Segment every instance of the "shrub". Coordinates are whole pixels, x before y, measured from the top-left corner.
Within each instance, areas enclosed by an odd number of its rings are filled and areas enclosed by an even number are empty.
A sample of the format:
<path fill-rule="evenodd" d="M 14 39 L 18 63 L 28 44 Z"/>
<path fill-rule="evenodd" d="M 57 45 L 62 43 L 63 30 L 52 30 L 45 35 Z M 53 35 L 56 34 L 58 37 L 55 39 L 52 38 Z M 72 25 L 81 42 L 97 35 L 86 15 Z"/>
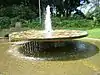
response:
<path fill-rule="evenodd" d="M 42 25 L 37 21 L 31 20 L 33 21 L 26 21 L 25 24 L 24 22 L 22 26 L 25 27 L 37 29 L 42 29 Z"/>
<path fill-rule="evenodd" d="M 3 7 L 1 8 L 0 9 L 0 17 L 4 17 L 5 16 L 10 17 L 12 15 L 11 11 L 11 7 Z"/>
<path fill-rule="evenodd" d="M 59 18 L 55 18 L 54 20 L 53 18 L 52 24 L 54 28 L 60 28 L 58 27 L 63 28 L 71 28 L 69 27 L 76 28 L 84 28 L 82 27 L 87 28 L 93 28 L 94 26 L 94 22 L 92 20 L 84 19 L 67 19 L 63 20 Z"/>
<path fill-rule="evenodd" d="M 71 20 L 78 20 L 86 18 L 85 17 L 85 15 L 84 17 L 82 13 L 82 15 L 76 14 L 75 14 L 71 17 L 68 18 Z"/>
<path fill-rule="evenodd" d="M 0 17 L 0 27 L 3 28 L 9 28 L 11 23 L 11 22 L 9 17 Z"/>
<path fill-rule="evenodd" d="M 20 16 L 18 16 L 10 19 L 11 21 L 11 27 L 15 27 L 16 22 L 20 22 L 23 23 L 27 20 L 21 19 L 20 20 Z"/>
<path fill-rule="evenodd" d="M 31 20 L 32 20 L 36 18 L 37 16 L 37 15 L 34 11 L 36 10 L 31 9 L 31 7 L 30 6 L 26 6 L 22 4 L 20 5 L 14 5 L 6 7 L 1 7 L 0 10 L 0 28 L 14 27 L 16 23 L 17 22 L 21 22 L 22 24 L 27 22 L 24 21 Z M 34 7 L 33 6 L 33 8 L 34 8 Z M 33 23 L 33 22 L 32 21 L 32 23 Z"/>

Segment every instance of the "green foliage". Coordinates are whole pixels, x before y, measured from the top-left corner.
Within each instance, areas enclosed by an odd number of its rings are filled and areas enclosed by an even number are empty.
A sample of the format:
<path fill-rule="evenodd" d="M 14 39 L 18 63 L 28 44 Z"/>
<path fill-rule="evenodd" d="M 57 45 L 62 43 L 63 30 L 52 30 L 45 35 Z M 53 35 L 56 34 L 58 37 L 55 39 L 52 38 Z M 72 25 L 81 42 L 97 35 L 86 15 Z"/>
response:
<path fill-rule="evenodd" d="M 19 6 L 13 6 L 12 8 L 13 12 L 12 10 L 12 14 L 15 18 L 15 16 L 20 16 L 21 19 L 26 19 L 26 20 L 30 19 L 34 19 L 36 17 L 36 13 L 28 6 L 21 5 Z"/>
<path fill-rule="evenodd" d="M 23 22 L 20 20 L 23 20 L 19 18 L 19 16 L 15 17 L 10 19 L 11 23 L 11 27 L 15 27 L 16 22 Z"/>
<path fill-rule="evenodd" d="M 42 25 L 37 21 L 31 20 L 33 21 L 26 21 L 25 24 L 24 22 L 22 26 L 25 27 L 37 29 L 42 29 Z"/>
<path fill-rule="evenodd" d="M 55 17 L 57 18 L 53 18 L 52 23 L 53 27 L 56 28 L 72 28 L 70 27 L 75 28 L 93 28 L 94 26 L 94 22 L 92 20 L 82 19 L 78 20 L 80 19 L 74 20 L 76 19 L 67 19 L 63 20 L 59 18 Z"/>
<path fill-rule="evenodd" d="M 93 18 L 95 28 L 96 27 L 100 27 L 100 7 L 96 7 L 95 11 L 90 14 L 88 14 L 89 19 L 90 18 Z"/>
<path fill-rule="evenodd" d="M 36 18 L 37 15 L 36 14 L 33 9 L 32 10 L 30 6 L 26 6 L 22 4 L 20 5 L 14 5 L 6 7 L 1 7 L 0 10 L 0 27 L 3 28 L 7 28 L 8 26 L 13 27 L 15 26 L 16 22 L 22 22 L 23 23 L 28 20 L 32 20 Z M 33 6 L 33 8 L 34 8 L 34 7 Z"/>
<path fill-rule="evenodd" d="M 84 17 L 83 16 L 78 14 L 75 14 L 71 17 L 68 18 L 71 20 L 77 20 L 84 19 Z"/>
<path fill-rule="evenodd" d="M 94 14 L 93 13 L 94 17 L 96 17 L 97 21 L 99 21 L 100 23 L 100 7 L 97 7 L 95 11 L 93 12 Z"/>
<path fill-rule="evenodd" d="M 100 23 L 100 7 L 96 7 L 95 11 L 91 13 L 88 13 L 87 17 L 90 18 L 91 18 L 95 17 L 97 21 L 99 21 Z"/>
<path fill-rule="evenodd" d="M 10 19 L 9 17 L 0 17 L 0 27 L 3 28 L 9 28 L 10 24 L 11 24 Z"/>
<path fill-rule="evenodd" d="M 5 16 L 10 17 L 11 14 L 12 16 L 11 12 L 11 8 L 9 7 L 5 7 L 7 8 L 1 8 L 0 11 L 0 17 L 1 17 Z"/>
<path fill-rule="evenodd" d="M 22 5 L 16 5 L 5 7 L 0 9 L 0 16 L 6 16 L 11 18 L 16 17 L 17 17 L 18 15 L 19 19 L 23 19 L 27 20 L 30 19 L 34 19 L 36 17 L 36 13 L 28 6 L 25 6 L 21 4 Z"/>

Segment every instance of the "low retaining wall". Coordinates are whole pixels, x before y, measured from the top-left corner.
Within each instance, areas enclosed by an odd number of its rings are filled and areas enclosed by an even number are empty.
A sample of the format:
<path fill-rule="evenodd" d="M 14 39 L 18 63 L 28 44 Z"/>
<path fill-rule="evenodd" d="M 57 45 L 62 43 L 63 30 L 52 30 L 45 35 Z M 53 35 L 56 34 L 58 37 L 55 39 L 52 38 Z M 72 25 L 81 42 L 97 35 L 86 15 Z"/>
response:
<path fill-rule="evenodd" d="M 0 42 L 8 42 L 10 40 L 6 37 L 0 37 Z"/>

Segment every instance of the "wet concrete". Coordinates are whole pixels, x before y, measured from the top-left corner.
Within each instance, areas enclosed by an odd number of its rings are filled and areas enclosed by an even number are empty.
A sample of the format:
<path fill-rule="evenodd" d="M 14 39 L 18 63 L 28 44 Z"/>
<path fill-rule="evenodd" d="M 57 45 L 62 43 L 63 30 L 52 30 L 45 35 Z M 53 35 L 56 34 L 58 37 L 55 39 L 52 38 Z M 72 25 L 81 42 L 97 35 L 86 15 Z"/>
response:
<path fill-rule="evenodd" d="M 85 52 L 80 53 L 78 54 L 85 55 L 87 53 L 87 55 L 90 55 L 85 57 L 83 58 L 82 58 L 78 56 L 78 57 L 77 61 L 76 59 L 71 59 L 74 57 L 70 57 L 67 61 L 67 59 L 63 61 L 64 60 L 61 60 L 57 61 L 59 60 L 49 61 L 46 60 L 42 61 L 30 60 L 20 59 L 15 56 L 12 56 L 14 55 L 8 53 L 8 49 L 10 46 L 10 44 L 6 42 L 6 43 L 1 42 L 0 45 L 0 71 L 1 75 L 99 75 L 100 73 L 100 51 L 99 53 L 100 45 L 100 41 L 87 40 L 83 40 L 86 45 L 85 41 L 86 42 L 88 42 L 88 47 L 93 46 L 93 48 L 89 49 L 88 52 L 83 53 Z M 82 43 L 84 42 L 79 42 L 79 44 Z M 75 46 L 74 44 L 73 46 Z M 94 47 L 95 49 L 93 49 Z M 95 51 L 96 50 L 96 53 Z"/>

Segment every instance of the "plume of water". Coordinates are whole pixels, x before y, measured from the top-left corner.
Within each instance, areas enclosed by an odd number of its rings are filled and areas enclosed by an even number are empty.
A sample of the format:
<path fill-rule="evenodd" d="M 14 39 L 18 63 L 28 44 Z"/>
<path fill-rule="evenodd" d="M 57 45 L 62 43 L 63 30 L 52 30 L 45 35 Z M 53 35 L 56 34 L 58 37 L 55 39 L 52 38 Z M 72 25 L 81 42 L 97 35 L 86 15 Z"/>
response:
<path fill-rule="evenodd" d="M 46 12 L 45 25 L 45 37 L 46 37 L 50 38 L 52 35 L 52 30 L 51 19 L 51 15 L 50 8 L 49 4 L 46 8 Z"/>

